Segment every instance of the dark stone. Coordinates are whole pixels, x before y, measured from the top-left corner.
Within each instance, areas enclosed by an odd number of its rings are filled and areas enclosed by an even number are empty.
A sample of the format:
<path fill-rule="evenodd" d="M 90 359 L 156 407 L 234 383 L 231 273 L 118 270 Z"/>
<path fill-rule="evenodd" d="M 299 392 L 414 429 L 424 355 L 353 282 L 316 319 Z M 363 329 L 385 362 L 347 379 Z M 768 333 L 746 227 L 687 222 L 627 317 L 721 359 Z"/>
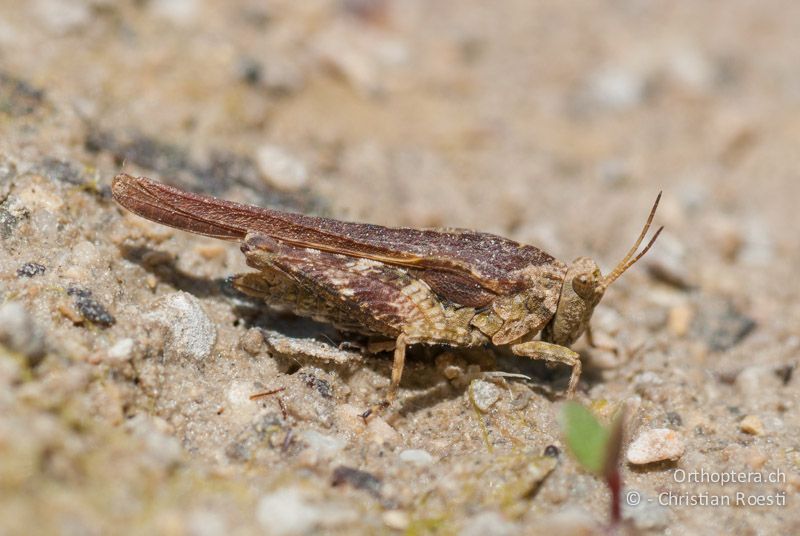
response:
<path fill-rule="evenodd" d="M 44 91 L 39 89 L 20 79 L 14 77 L 6 73 L 0 72 L 0 112 L 8 115 L 12 117 L 20 117 L 32 114 L 41 106 L 44 101 Z"/>
<path fill-rule="evenodd" d="M 666 414 L 666 423 L 674 427 L 678 427 L 682 426 L 682 417 L 677 412 L 671 411 Z"/>
<path fill-rule="evenodd" d="M 791 381 L 796 365 L 795 363 L 792 363 L 778 368 L 774 371 L 781 381 L 783 385 L 788 385 Z"/>
<path fill-rule="evenodd" d="M 339 466 L 333 472 L 331 485 L 335 487 L 347 484 L 354 488 L 366 491 L 376 497 L 380 496 L 381 481 L 376 477 L 368 472 L 345 466 Z"/>
<path fill-rule="evenodd" d="M 6 210 L 0 207 L 0 238 L 6 239 L 11 236 L 19 221 L 18 218 Z"/>
<path fill-rule="evenodd" d="M 246 58 L 241 60 L 239 67 L 239 75 L 242 80 L 249 85 L 255 86 L 261 82 L 263 78 L 263 68 L 259 62 L 251 58 Z"/>
<path fill-rule="evenodd" d="M 74 305 L 83 318 L 95 324 L 105 327 L 112 326 L 115 322 L 115 318 L 109 313 L 105 307 L 92 297 L 91 291 L 76 287 L 71 287 L 67 290 L 67 294 L 75 297 Z"/>
<path fill-rule="evenodd" d="M 18 269 L 16 273 L 18 277 L 27 277 L 29 278 L 46 273 L 46 266 L 33 262 L 28 262 Z"/>
<path fill-rule="evenodd" d="M 323 398 L 333 398 L 332 388 L 329 382 L 323 379 L 318 378 L 314 375 L 310 373 L 301 373 L 299 376 L 303 379 L 308 387 L 315 388 Z"/>
<path fill-rule="evenodd" d="M 693 335 L 703 340 L 711 350 L 721 352 L 729 349 L 737 344 L 756 328 L 756 323 L 751 317 L 740 311 L 727 299 L 708 297 L 701 297 L 699 304 L 697 317 L 693 325 Z"/>
<path fill-rule="evenodd" d="M 54 158 L 45 158 L 41 164 L 41 170 L 44 175 L 51 179 L 61 182 L 77 185 L 82 185 L 84 182 L 82 176 L 81 170 L 69 162 Z"/>

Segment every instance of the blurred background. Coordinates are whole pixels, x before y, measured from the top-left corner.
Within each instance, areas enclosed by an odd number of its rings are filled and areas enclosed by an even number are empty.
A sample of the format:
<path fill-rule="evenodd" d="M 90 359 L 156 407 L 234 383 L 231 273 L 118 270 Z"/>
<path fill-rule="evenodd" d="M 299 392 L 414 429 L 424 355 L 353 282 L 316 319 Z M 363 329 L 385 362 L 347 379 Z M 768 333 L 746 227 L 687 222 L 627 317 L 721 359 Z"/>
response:
<path fill-rule="evenodd" d="M 703 442 L 694 464 L 740 465 L 777 456 L 785 468 L 798 468 L 796 396 L 780 390 L 791 383 L 799 345 L 800 288 L 795 281 L 799 261 L 800 3 L 785 0 L 702 2 L 510 0 L 235 0 L 1 0 L 0 17 L 0 199 L 9 201 L 0 212 L 6 259 L 1 266 L 10 277 L 27 258 L 57 258 L 79 238 L 93 245 L 73 250 L 91 256 L 112 289 L 105 294 L 124 320 L 123 275 L 118 249 L 121 213 L 108 201 L 109 180 L 121 169 L 234 200 L 387 225 L 464 227 L 497 233 L 538 246 L 566 262 L 580 255 L 592 255 L 607 272 L 634 241 L 659 190 L 664 192 L 657 222 L 667 228 L 650 254 L 610 290 L 597 323 L 624 345 L 651 348 L 658 356 L 613 373 L 618 361 L 592 363 L 604 397 L 638 396 L 654 413 L 680 398 L 686 406 L 681 430 Z M 156 507 L 138 527 L 174 533 L 217 534 L 235 525 L 245 532 L 270 523 L 237 516 L 211 491 L 219 516 L 210 520 L 175 513 L 197 503 L 183 494 L 166 513 Z M 157 410 L 133 394 L 116 415 L 96 417 L 110 426 L 137 411 L 157 413 L 192 456 L 215 461 L 228 429 L 205 441 L 164 406 Z M 179 234 L 164 247 L 178 256 L 181 270 L 206 277 L 223 277 L 244 268 L 235 246 L 227 250 L 187 249 L 194 239 Z M 796 513 L 742 510 L 722 515 L 731 531 L 797 526 Z M 772 447 L 740 434 L 735 422 L 749 410 L 762 413 Z M 686 508 L 652 526 L 716 527 L 713 509 L 696 516 Z M 67 354 L 100 352 L 114 342 L 95 332 L 82 334 L 79 344 L 63 338 Z M 599 488 L 544 500 L 544 513 L 603 494 Z M 35 185 L 13 199 L 12 178 L 39 174 L 60 187 Z M 61 186 L 97 192 L 98 203 L 74 205 Z M 106 526 L 97 512 L 74 521 L 77 535 Z M 31 305 L 45 327 L 64 320 L 44 312 L 53 304 Z M 17 455 L 30 447 L 45 453 L 46 441 L 36 434 L 20 443 Z M 40 299 L 22 287 L 9 288 L 2 298 Z M 211 318 L 234 324 L 220 299 Z M 26 483 L 31 475 L 7 468 L 8 482 Z M 628 475 L 645 488 L 656 485 L 645 472 Z M 220 340 L 235 341 L 243 329 L 227 326 Z M 652 378 L 653 373 L 684 390 L 677 395 Z M 633 387 L 626 381 L 643 371 L 652 375 Z M 733 423 L 712 441 L 714 423 Z M 78 508 L 94 512 L 92 494 Z M 21 500 L 19 512 L 31 513 L 36 507 Z M 510 534 L 526 526 L 505 521 Z M 16 243 L 15 229 L 28 229 Z"/>
<path fill-rule="evenodd" d="M 575 236 L 610 256 L 625 250 L 658 189 L 666 189 L 664 215 L 673 234 L 683 234 L 682 220 L 691 219 L 693 229 L 725 234 L 732 226 L 766 241 L 787 216 L 793 218 L 795 147 L 800 79 L 796 5 L 792 2 L 665 3 L 641 1 L 597 2 L 426 2 L 379 0 L 244 1 L 180 0 L 36 0 L 4 3 L 0 23 L 0 57 L 5 75 L 18 78 L 68 106 L 88 126 L 87 146 L 168 175 L 187 167 L 256 166 L 250 174 L 281 190 L 311 190 L 339 216 L 396 224 L 466 226 L 511 234 L 568 257 L 580 252 L 560 249 Z M 133 154 L 144 142 L 167 145 L 169 155 Z M 50 155 L 68 151 L 73 139 L 50 139 Z M 721 213 L 711 218 L 703 203 L 719 204 Z M 578 229 L 562 227 L 566 215 L 574 215 Z M 86 162 L 106 171 L 102 157 Z"/>

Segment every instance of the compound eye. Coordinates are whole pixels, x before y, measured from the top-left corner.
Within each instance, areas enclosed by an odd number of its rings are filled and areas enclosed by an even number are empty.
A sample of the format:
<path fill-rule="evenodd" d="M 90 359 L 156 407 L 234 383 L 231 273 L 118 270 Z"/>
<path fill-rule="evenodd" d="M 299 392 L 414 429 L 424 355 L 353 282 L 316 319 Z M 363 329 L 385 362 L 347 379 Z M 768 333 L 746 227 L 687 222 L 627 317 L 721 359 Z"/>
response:
<path fill-rule="evenodd" d="M 573 278 L 572 285 L 573 289 L 581 298 L 588 299 L 593 293 L 595 285 L 594 283 L 594 279 L 590 278 L 587 274 L 582 274 Z"/>

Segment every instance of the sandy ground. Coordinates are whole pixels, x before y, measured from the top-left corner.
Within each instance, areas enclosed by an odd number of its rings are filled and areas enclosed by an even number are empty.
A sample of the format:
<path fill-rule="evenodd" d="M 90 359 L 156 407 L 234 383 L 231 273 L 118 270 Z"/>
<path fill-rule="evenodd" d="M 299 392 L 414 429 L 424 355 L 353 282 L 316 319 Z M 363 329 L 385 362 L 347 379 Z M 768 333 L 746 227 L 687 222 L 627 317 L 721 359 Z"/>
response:
<path fill-rule="evenodd" d="M 602 481 L 581 469 L 566 450 L 559 421 L 567 370 L 531 366 L 508 356 L 422 347 L 411 354 L 396 407 L 365 425 L 358 416 L 389 384 L 390 357 L 361 355 L 334 329 L 265 309 L 233 291 L 228 276 L 248 270 L 237 247 L 151 224 L 120 209 L 110 197 L 110 179 L 121 169 L 238 201 L 390 225 L 468 227 L 501 234 L 542 248 L 564 261 L 588 254 L 609 271 L 631 246 L 659 189 L 665 192 L 657 220 L 667 228 L 651 253 L 612 287 L 594 315 L 596 337 L 615 352 L 576 345 L 586 364 L 577 398 L 604 418 L 627 403 L 626 444 L 655 427 L 673 430 L 678 459 L 642 465 L 622 464 L 629 529 L 646 534 L 787 534 L 799 532 L 800 449 L 797 364 L 800 335 L 798 144 L 800 137 L 800 4 L 793 2 L 623 2 L 354 0 L 293 2 L 182 0 L 6 0 L 0 4 L 0 534 L 423 534 L 581 534 L 601 530 L 608 517 L 608 494 Z M 533 379 L 469 383 L 473 374 L 497 370 L 528 373 Z M 710 480 L 730 472 L 776 480 L 722 484 Z M 731 506 L 706 504 L 727 496 Z"/>

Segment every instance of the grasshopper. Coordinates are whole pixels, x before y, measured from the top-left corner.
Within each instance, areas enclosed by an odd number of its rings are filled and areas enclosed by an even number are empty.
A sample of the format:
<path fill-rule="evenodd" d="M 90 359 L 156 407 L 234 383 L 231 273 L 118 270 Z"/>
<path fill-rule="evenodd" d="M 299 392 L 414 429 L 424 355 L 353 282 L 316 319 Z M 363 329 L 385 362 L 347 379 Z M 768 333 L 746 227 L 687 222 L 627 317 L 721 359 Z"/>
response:
<path fill-rule="evenodd" d="M 401 379 L 407 346 L 415 344 L 439 344 L 464 347 L 484 345 L 508 346 L 515 355 L 564 364 L 573 368 L 565 395 L 573 397 L 581 372 L 580 354 L 568 348 L 585 332 L 591 342 L 590 319 L 607 288 L 650 249 L 664 227 L 659 228 L 640 253 L 636 254 L 651 225 L 661 196 L 660 192 L 637 240 L 617 266 L 604 277 L 594 260 L 581 256 L 568 265 L 537 248 L 492 234 L 460 229 L 429 229 L 395 228 L 343 221 L 251 206 L 188 192 L 142 177 L 120 174 L 113 179 L 112 194 L 118 203 L 139 216 L 179 229 L 220 239 L 240 241 L 248 265 L 258 271 L 236 276 L 233 286 L 248 295 L 264 299 L 269 305 L 332 324 L 341 330 L 394 340 L 394 359 L 388 392 L 377 408 L 387 408 L 395 398 Z"/>

